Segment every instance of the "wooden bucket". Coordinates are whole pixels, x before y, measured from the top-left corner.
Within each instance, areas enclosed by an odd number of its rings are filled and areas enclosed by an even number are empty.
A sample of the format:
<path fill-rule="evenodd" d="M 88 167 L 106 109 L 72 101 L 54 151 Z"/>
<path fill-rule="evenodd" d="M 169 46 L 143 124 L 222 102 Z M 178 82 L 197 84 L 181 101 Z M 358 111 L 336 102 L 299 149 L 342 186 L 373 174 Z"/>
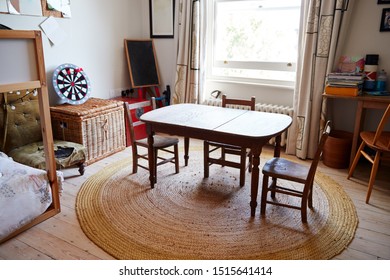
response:
<path fill-rule="evenodd" d="M 323 163 L 327 166 L 333 168 L 339 169 L 348 168 L 351 150 L 352 140 L 352 133 L 344 131 L 336 130 L 332 130 L 324 145 L 323 152 Z"/>

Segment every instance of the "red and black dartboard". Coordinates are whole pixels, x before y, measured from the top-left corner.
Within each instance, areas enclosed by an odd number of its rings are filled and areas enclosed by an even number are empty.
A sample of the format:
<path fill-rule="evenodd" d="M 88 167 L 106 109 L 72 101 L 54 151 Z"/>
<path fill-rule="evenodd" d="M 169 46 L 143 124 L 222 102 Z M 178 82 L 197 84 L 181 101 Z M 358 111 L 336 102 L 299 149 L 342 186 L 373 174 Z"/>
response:
<path fill-rule="evenodd" d="M 53 74 L 53 85 L 56 92 L 60 98 L 71 104 L 81 104 L 85 102 L 89 97 L 91 90 L 90 82 L 88 78 L 83 69 L 75 65 L 67 63 L 61 65 L 56 68 Z"/>

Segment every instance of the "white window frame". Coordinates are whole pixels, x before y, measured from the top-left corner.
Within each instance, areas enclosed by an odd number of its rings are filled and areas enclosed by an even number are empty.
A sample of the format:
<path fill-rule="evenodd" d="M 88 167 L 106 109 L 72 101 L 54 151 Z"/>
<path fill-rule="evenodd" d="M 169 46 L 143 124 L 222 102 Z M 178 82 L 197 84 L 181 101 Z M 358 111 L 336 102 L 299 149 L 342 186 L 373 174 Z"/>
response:
<path fill-rule="evenodd" d="M 296 62 L 289 62 L 255 61 L 223 61 L 214 59 L 215 31 L 215 21 L 214 23 L 215 7 L 218 2 L 222 2 L 237 1 L 235 0 L 207 0 L 207 20 L 208 24 L 207 37 L 207 42 L 212 42 L 207 45 L 207 62 L 206 79 L 212 81 L 230 82 L 252 84 L 277 86 L 292 88 L 295 86 L 295 81 L 280 80 L 260 79 L 237 77 L 218 75 L 212 75 L 213 67 L 223 68 L 264 70 L 287 71 L 295 72 L 297 67 Z"/>

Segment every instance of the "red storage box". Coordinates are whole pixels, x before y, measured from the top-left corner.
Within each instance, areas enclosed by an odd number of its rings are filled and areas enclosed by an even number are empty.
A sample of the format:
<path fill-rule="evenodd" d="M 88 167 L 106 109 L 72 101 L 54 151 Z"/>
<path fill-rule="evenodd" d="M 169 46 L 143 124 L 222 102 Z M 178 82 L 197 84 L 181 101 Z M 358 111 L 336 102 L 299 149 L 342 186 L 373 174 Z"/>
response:
<path fill-rule="evenodd" d="M 151 100 L 137 98 L 123 97 L 118 97 L 113 99 L 121 101 L 128 103 L 129 111 L 130 109 L 130 114 L 132 118 L 135 136 L 136 140 L 138 140 L 147 137 L 146 128 L 145 124 L 139 120 L 142 114 L 152 110 Z M 129 124 L 126 117 L 125 123 L 126 129 L 126 147 L 131 146 L 131 140 L 130 135 Z"/>

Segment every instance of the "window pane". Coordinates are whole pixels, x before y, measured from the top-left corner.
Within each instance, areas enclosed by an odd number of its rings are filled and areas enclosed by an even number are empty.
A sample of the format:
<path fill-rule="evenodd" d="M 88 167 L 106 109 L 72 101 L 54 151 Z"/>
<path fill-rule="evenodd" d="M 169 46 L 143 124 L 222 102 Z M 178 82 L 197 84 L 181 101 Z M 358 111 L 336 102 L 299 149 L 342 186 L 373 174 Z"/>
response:
<path fill-rule="evenodd" d="M 265 62 L 276 62 L 291 63 L 295 65 L 297 57 L 300 11 L 300 0 L 269 0 L 247 1 L 232 1 L 216 0 L 214 8 L 214 39 L 213 56 L 214 64 L 213 75 L 233 76 L 257 79 L 265 79 L 293 81 L 295 76 L 295 67 L 288 68 L 284 71 L 290 71 L 292 72 L 274 71 L 266 70 L 268 71 L 238 69 L 234 70 L 225 69 L 214 69 L 217 61 L 223 62 L 240 61 Z"/>

